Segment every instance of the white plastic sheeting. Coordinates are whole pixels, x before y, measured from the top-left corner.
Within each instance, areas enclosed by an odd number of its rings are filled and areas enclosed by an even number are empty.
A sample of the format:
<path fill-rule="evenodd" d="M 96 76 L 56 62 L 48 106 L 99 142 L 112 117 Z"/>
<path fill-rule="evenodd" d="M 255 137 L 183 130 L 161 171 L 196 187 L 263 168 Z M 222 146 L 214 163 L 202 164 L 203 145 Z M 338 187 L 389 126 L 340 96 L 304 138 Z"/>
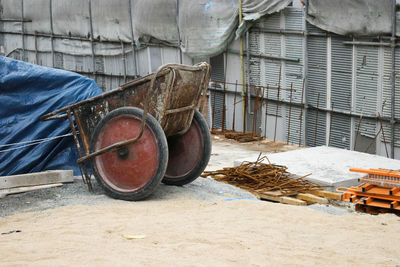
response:
<path fill-rule="evenodd" d="M 180 33 L 181 47 L 183 52 L 192 57 L 199 57 L 210 56 L 221 53 L 233 38 L 233 34 L 238 24 L 239 0 L 179 0 L 112 0 L 71 0 L 67 1 L 59 0 L 0 0 L 0 15 L 2 19 L 23 19 L 30 22 L 24 22 L 24 33 L 42 33 L 85 38 L 89 38 L 93 35 L 94 39 L 99 40 L 132 42 L 133 38 L 137 44 L 149 41 L 153 38 L 177 46 L 179 42 L 178 29 Z M 279 11 L 288 5 L 292 0 L 242 0 L 244 21 L 257 19 L 264 15 Z M 60 45 L 59 49 L 66 53 L 72 54 L 91 53 L 90 46 L 81 47 L 68 40 L 68 44 Z M 6 23 L 2 30 L 6 31 L 21 32 L 22 26 L 21 22 Z"/>
<path fill-rule="evenodd" d="M 342 35 L 365 36 L 370 36 L 386 34 L 390 34 L 392 30 L 392 0 L 309 0 L 307 21 L 316 26 L 327 31 Z"/>

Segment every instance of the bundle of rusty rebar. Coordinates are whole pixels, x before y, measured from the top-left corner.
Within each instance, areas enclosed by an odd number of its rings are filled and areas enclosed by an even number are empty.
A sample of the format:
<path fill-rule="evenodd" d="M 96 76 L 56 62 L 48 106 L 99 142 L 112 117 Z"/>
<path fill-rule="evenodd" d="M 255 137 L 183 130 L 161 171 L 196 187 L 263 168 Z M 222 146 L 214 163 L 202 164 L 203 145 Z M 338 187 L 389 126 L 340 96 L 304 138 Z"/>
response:
<path fill-rule="evenodd" d="M 246 133 L 238 132 L 226 132 L 224 135 L 225 137 L 229 139 L 233 139 L 239 142 L 245 142 L 258 141 L 263 139 L 261 136 L 256 133 L 252 132 L 244 132 Z"/>
<path fill-rule="evenodd" d="M 267 157 L 261 157 L 261 154 L 255 162 L 243 162 L 240 166 L 227 168 L 221 170 L 204 172 L 201 176 L 205 178 L 209 176 L 215 179 L 215 180 L 231 184 L 254 193 L 263 193 L 263 192 L 279 190 L 282 196 L 294 195 L 298 193 L 305 193 L 314 190 L 321 190 L 322 186 L 304 179 L 311 174 L 296 178 L 292 178 L 290 173 L 287 171 L 287 167 L 273 164 L 270 163 Z M 266 158 L 269 163 L 262 163 Z"/>

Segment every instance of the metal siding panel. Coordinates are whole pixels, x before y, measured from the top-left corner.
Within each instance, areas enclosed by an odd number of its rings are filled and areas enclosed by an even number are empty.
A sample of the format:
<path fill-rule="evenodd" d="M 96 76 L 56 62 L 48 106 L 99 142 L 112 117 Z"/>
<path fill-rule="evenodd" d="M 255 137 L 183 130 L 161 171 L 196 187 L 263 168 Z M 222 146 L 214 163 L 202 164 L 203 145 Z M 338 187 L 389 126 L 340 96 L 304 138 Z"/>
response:
<path fill-rule="evenodd" d="M 304 29 L 304 25 L 303 10 L 298 8 L 293 8 L 289 7 L 285 9 L 284 8 L 285 22 L 285 29 L 290 30 L 302 30 Z"/>
<path fill-rule="evenodd" d="M 360 113 L 374 116 L 377 112 L 378 82 L 378 47 L 360 46 L 356 48 L 356 95 L 355 110 Z M 360 134 L 373 138 L 376 132 L 376 123 L 374 122 L 367 123 L 363 122 L 360 128 Z"/>
<path fill-rule="evenodd" d="M 218 129 L 222 129 L 223 106 L 223 102 L 224 98 L 223 92 L 221 92 L 213 90 L 211 94 L 211 105 L 212 109 L 211 110 L 212 114 L 214 113 L 213 117 L 214 121 L 212 125 L 213 128 Z M 225 127 L 226 125 L 226 120 L 225 122 Z"/>
<path fill-rule="evenodd" d="M 350 135 L 351 123 L 351 119 L 349 116 L 341 114 L 332 114 L 331 119 L 331 127 L 330 146 L 346 149 L 350 149 Z"/>
<path fill-rule="evenodd" d="M 306 24 L 307 32 L 311 33 L 315 33 L 326 34 L 326 31 L 323 30 L 307 22 Z"/>
<path fill-rule="evenodd" d="M 300 143 L 299 142 L 300 134 L 300 120 L 301 108 L 292 105 L 291 112 L 289 112 L 289 108 L 286 109 L 286 128 L 288 128 L 289 126 L 289 114 L 290 116 L 290 128 L 286 132 L 286 136 L 289 131 L 289 143 L 296 144 Z"/>
<path fill-rule="evenodd" d="M 391 48 L 385 46 L 384 51 L 384 57 L 382 91 L 382 103 L 384 103 L 383 110 L 383 116 L 387 117 L 391 117 L 391 101 L 392 79 L 392 73 L 391 75 L 392 67 L 392 55 Z M 395 112 L 395 118 L 400 120 L 400 105 L 398 99 L 400 95 L 400 58 L 400 49 L 396 47 L 395 56 L 396 65 L 395 68 L 396 74 L 395 93 L 396 97 Z M 391 138 L 390 134 L 391 132 L 391 125 L 388 123 L 384 123 L 383 125 L 385 137 L 385 141 L 391 143 Z M 400 147 L 400 125 L 396 123 L 395 128 L 395 146 Z M 382 135 L 381 137 L 381 141 L 384 141 Z"/>
<path fill-rule="evenodd" d="M 256 26 L 261 28 L 268 29 L 280 29 L 280 13 L 273 13 L 275 14 L 265 16 L 257 22 Z"/>
<path fill-rule="evenodd" d="M 317 146 L 326 145 L 326 114 L 321 112 L 322 111 L 318 112 L 318 125 L 317 129 L 315 128 L 317 113 L 315 110 L 309 110 L 307 111 L 306 132 L 306 145 L 311 146 Z M 315 132 L 316 134 L 316 139 L 315 136 Z M 317 131 L 314 130 L 316 129 Z"/>
<path fill-rule="evenodd" d="M 326 79 L 327 75 L 326 71 L 327 67 L 327 42 L 326 38 L 318 37 L 309 37 L 307 40 L 308 66 L 307 81 L 307 88 L 306 92 L 307 96 L 307 103 L 311 105 L 316 107 L 318 103 L 318 93 L 320 94 L 319 103 L 319 107 L 326 107 L 326 100 L 327 94 Z"/>
<path fill-rule="evenodd" d="M 331 101 L 334 105 L 334 109 L 339 109 L 347 111 L 351 111 L 352 77 L 352 61 L 353 55 L 352 46 L 346 45 L 343 44 L 343 41 L 348 41 L 352 39 L 333 37 L 331 40 L 331 50 L 332 52 L 331 57 L 332 61 L 331 76 Z"/>
<path fill-rule="evenodd" d="M 264 48 L 262 52 L 266 55 L 277 56 L 281 56 L 281 38 L 280 34 L 268 33 L 263 33 L 264 41 Z"/>
<path fill-rule="evenodd" d="M 225 55 L 221 54 L 210 58 L 211 72 L 211 80 L 216 81 L 221 81 L 221 82 L 225 80 L 224 69 L 224 56 Z"/>

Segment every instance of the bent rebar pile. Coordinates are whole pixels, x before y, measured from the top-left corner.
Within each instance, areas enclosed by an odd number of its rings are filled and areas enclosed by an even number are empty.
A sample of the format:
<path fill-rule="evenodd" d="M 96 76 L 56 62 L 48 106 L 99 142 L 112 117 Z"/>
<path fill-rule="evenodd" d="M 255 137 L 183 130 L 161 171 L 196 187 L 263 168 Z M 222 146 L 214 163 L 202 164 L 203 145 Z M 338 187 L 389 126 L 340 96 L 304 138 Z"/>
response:
<path fill-rule="evenodd" d="M 202 174 L 201 177 L 206 177 L 210 176 L 216 180 L 234 185 L 243 189 L 257 193 L 263 193 L 263 192 L 279 190 L 282 196 L 294 195 L 298 193 L 305 193 L 312 190 L 322 190 L 321 186 L 317 184 L 304 179 L 304 178 L 311 174 L 296 178 L 291 178 L 286 166 L 282 166 L 269 163 L 267 164 L 262 162 L 266 159 L 269 161 L 267 157 L 261 157 L 259 156 L 256 162 L 243 162 L 240 166 L 227 168 L 215 171 L 207 171 Z"/>

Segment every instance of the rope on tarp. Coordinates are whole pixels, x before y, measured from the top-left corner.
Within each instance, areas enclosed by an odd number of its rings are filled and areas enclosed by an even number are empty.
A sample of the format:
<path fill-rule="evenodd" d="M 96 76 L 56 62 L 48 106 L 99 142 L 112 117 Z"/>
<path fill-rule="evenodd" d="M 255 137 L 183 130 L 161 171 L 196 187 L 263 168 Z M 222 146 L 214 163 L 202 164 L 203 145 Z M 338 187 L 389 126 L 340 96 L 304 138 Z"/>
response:
<path fill-rule="evenodd" d="M 72 136 L 72 133 L 68 133 L 68 134 L 61 135 L 47 138 L 31 140 L 30 141 L 26 141 L 15 143 L 0 145 L 0 148 L 18 145 L 22 145 L 17 147 L 0 150 L 0 153 L 4 152 L 11 151 L 19 149 L 30 146 L 36 145 L 44 142 L 48 142 L 53 140 L 65 137 Z"/>

